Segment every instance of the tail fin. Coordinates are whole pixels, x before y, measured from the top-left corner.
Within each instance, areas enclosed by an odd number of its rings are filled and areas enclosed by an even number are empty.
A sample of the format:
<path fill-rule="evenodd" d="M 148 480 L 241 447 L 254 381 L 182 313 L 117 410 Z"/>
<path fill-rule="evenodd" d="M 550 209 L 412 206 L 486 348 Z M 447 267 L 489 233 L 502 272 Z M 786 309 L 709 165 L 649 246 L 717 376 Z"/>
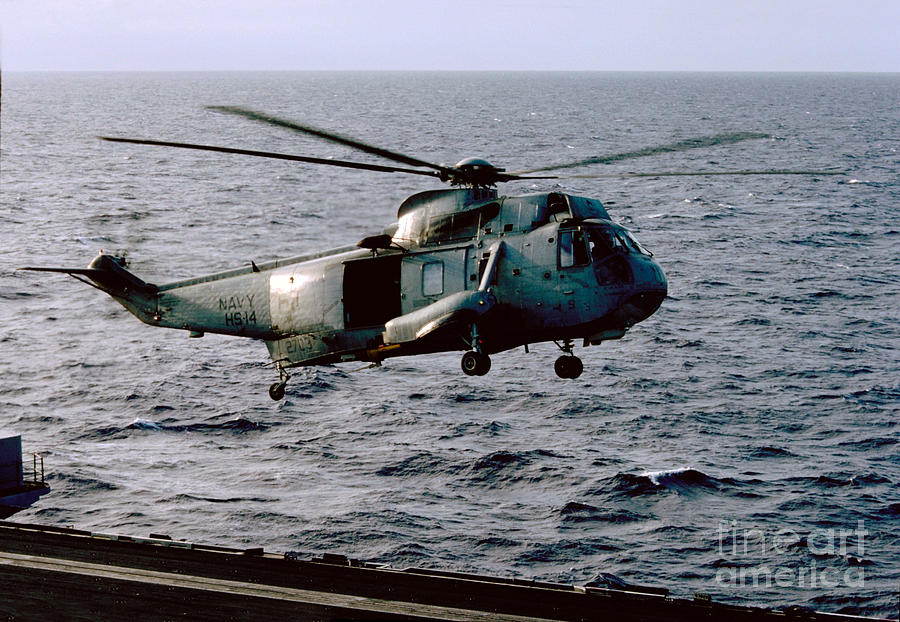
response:
<path fill-rule="evenodd" d="M 23 270 L 62 273 L 75 277 L 84 276 L 91 280 L 94 286 L 114 297 L 129 300 L 136 298 L 153 298 L 157 293 L 159 288 L 140 279 L 122 266 L 123 261 L 116 257 L 100 253 L 91 263 L 88 268 L 27 267 L 19 268 Z"/>

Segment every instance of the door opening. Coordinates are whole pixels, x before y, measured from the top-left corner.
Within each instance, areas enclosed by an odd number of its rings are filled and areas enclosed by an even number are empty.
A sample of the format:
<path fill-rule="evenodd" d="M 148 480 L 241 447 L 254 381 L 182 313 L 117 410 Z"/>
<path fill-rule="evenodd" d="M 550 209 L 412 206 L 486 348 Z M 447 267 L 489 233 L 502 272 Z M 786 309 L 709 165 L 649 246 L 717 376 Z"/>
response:
<path fill-rule="evenodd" d="M 346 262 L 344 266 L 343 293 L 344 315 L 345 327 L 348 329 L 382 325 L 389 320 L 401 314 L 400 268 L 402 255 L 395 255 L 387 257 L 377 257 Z"/>

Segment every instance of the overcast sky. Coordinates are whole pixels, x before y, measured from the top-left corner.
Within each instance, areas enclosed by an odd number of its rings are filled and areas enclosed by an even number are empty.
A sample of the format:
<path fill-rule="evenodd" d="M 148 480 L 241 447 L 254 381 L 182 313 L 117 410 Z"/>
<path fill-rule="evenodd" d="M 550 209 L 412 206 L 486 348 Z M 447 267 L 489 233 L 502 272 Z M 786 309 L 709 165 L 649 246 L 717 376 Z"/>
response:
<path fill-rule="evenodd" d="M 900 71 L 900 0 L 369 0 L 0 0 L 0 66 L 5 70 L 732 70 L 744 71 Z"/>

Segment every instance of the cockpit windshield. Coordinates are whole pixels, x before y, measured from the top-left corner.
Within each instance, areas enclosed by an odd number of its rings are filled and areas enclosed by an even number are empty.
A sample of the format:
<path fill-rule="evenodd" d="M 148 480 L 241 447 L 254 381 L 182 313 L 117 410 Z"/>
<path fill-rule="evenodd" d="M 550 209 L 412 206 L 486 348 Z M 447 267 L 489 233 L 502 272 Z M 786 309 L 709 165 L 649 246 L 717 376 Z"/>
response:
<path fill-rule="evenodd" d="M 646 255 L 651 255 L 634 237 L 631 233 L 621 227 L 598 225 L 594 224 L 588 228 L 589 244 L 591 255 L 595 261 L 604 258 L 619 249 L 625 252 Z"/>
<path fill-rule="evenodd" d="M 636 253 L 651 256 L 653 255 L 638 242 L 636 238 L 628 231 L 624 229 L 620 229 L 616 231 L 618 236 L 629 250 Z"/>

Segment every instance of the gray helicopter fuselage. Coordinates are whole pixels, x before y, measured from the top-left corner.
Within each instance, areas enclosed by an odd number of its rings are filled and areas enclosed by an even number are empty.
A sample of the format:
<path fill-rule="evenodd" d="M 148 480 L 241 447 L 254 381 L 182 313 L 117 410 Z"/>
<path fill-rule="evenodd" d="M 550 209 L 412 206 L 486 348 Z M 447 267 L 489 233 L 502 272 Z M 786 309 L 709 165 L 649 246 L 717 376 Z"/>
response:
<path fill-rule="evenodd" d="M 159 286 L 132 286 L 109 293 L 148 325 L 189 330 L 194 337 L 210 332 L 265 340 L 273 360 L 281 367 L 359 360 L 378 362 L 392 356 L 473 348 L 473 329 L 477 326 L 478 346 L 488 354 L 540 341 L 582 339 L 586 345 L 621 337 L 631 325 L 651 315 L 666 295 L 666 281 L 660 268 L 625 229 L 612 223 L 599 201 L 555 193 L 503 198 L 486 189 L 454 189 L 416 194 L 401 205 L 398 224 L 361 248 L 355 246 L 281 260 Z M 116 261 L 102 254 L 91 266 L 98 270 Z"/>

